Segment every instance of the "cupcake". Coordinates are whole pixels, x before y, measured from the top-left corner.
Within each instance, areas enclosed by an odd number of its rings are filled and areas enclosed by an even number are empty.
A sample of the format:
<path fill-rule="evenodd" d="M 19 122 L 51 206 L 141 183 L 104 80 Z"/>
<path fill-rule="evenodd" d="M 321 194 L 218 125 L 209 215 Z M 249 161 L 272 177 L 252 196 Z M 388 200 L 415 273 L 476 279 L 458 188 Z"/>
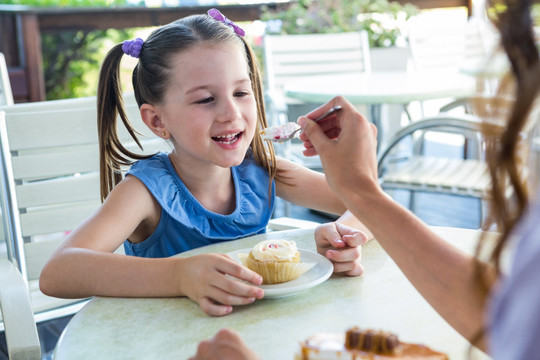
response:
<path fill-rule="evenodd" d="M 256 272 L 262 276 L 264 285 L 284 283 L 296 279 L 316 265 L 312 263 L 302 263 L 299 252 L 294 241 L 289 241 L 288 240 L 268 240 L 260 242 L 253 247 L 249 254 L 238 254 L 239 258 L 244 266 Z"/>

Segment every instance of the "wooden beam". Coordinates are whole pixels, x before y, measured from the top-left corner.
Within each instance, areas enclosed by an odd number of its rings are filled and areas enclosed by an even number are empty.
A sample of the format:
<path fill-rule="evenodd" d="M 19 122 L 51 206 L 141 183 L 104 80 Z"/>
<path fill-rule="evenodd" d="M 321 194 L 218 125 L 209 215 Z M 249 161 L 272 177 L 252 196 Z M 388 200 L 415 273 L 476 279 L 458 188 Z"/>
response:
<path fill-rule="evenodd" d="M 28 14 L 22 17 L 22 28 L 24 36 L 24 50 L 26 62 L 25 64 L 26 72 L 26 76 L 28 83 L 29 97 L 29 101 L 41 101 L 46 99 L 44 78 L 43 73 L 43 68 L 41 46 L 41 39 L 37 15 Z"/>
<path fill-rule="evenodd" d="M 41 32 L 61 31 L 71 29 L 101 30 L 110 28 L 121 29 L 136 27 L 143 27 L 160 26 L 189 15 L 206 13 L 212 7 L 208 6 L 193 6 L 191 7 L 170 7 L 152 8 L 130 7 L 113 9 L 87 8 L 73 8 L 68 11 L 65 9 L 50 9 L 47 11 L 43 10 L 39 12 L 39 23 Z M 233 21 L 250 21 L 260 19 L 261 8 L 261 4 L 251 4 L 249 5 L 229 5 L 220 7 L 226 16 Z"/>

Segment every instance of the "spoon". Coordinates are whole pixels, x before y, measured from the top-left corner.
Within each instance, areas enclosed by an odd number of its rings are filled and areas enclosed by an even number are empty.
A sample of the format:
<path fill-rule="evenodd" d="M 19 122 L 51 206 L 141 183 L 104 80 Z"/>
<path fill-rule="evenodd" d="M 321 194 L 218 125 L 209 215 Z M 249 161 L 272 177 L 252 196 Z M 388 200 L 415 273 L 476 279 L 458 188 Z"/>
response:
<path fill-rule="evenodd" d="M 289 122 L 280 126 L 266 128 L 261 131 L 261 136 L 262 134 L 264 140 L 282 143 L 287 141 L 293 139 L 296 135 L 301 129 L 297 124 L 292 122 Z M 333 107 L 325 113 L 314 120 L 316 122 L 320 121 L 341 110 L 343 108 L 339 105 Z M 273 135 L 274 132 L 278 134 Z"/>

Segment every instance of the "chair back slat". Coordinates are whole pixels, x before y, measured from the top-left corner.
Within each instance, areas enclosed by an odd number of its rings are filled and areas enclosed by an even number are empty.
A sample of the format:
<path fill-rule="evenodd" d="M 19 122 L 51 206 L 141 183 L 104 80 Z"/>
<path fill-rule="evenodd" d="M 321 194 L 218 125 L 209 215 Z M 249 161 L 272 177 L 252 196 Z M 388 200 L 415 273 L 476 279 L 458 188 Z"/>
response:
<path fill-rule="evenodd" d="M 266 83 L 267 89 L 282 89 L 285 83 L 299 79 L 306 76 L 317 76 L 331 74 L 370 71 L 369 46 L 366 32 L 353 32 L 351 33 L 322 34 L 280 35 L 265 35 L 264 40 Z"/>
<path fill-rule="evenodd" d="M 67 204 L 60 206 L 37 209 L 20 215 L 20 220 L 23 238 L 40 235 L 44 235 L 67 232 L 72 230 L 95 211 L 99 207 L 100 203 L 99 199 L 94 199 L 93 201 L 77 203 L 78 204 Z"/>
<path fill-rule="evenodd" d="M 24 245 L 24 251 L 26 256 L 27 262 L 27 268 L 28 278 L 33 279 L 39 279 L 40 274 L 42 269 L 45 265 L 47 260 L 51 257 L 55 249 L 60 245 L 63 240 L 64 239 L 60 237 L 55 239 L 44 242 L 34 242 L 28 243 Z"/>

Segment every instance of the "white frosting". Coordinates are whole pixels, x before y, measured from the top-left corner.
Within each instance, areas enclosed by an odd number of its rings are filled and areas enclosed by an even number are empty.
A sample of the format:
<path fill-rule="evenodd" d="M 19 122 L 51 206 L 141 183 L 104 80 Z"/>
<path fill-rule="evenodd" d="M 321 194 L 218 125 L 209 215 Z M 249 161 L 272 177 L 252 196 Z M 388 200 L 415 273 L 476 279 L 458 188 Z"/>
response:
<path fill-rule="evenodd" d="M 256 260 L 263 261 L 288 261 L 292 260 L 297 252 L 297 247 L 295 241 L 290 241 L 284 240 L 278 239 L 280 240 L 269 240 L 263 241 L 254 246 L 251 252 L 253 256 Z"/>
<path fill-rule="evenodd" d="M 295 131 L 301 127 L 295 122 L 288 122 L 280 126 L 276 126 L 263 129 L 260 133 L 263 140 L 275 141 L 279 141 L 283 140 L 287 138 Z"/>
<path fill-rule="evenodd" d="M 311 336 L 301 345 L 302 349 L 301 352 L 295 355 L 295 360 L 306 360 L 304 359 L 313 360 L 356 360 L 371 359 L 371 357 L 367 358 L 359 354 L 355 354 L 348 352 L 344 345 L 345 343 L 345 339 L 344 334 L 324 333 L 318 333 Z"/>

